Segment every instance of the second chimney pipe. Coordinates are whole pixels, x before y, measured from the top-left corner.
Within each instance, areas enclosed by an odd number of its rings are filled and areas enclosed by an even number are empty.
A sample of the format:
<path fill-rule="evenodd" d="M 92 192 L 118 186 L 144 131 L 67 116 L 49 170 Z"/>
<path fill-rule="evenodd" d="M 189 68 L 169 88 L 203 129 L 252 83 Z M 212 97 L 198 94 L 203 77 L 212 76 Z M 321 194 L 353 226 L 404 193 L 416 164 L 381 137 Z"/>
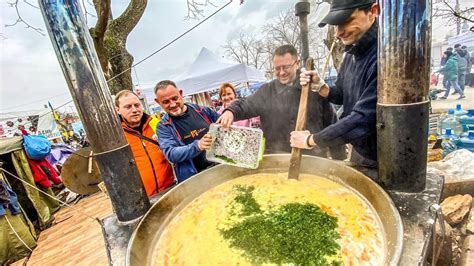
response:
<path fill-rule="evenodd" d="M 378 69 L 377 139 L 377 145 L 379 172 L 379 177 L 386 188 L 406 192 L 419 192 L 425 188 L 426 174 L 429 108 L 428 93 L 429 88 L 431 41 L 431 0 L 418 1 L 404 0 L 380 0 L 381 11 L 379 32 Z"/>

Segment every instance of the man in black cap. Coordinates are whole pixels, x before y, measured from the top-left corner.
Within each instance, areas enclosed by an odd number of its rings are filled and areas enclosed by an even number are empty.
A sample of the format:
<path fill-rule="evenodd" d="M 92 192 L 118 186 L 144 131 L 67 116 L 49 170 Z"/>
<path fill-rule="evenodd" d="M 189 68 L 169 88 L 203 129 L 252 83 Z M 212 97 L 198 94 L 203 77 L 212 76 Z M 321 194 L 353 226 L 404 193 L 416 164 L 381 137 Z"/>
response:
<path fill-rule="evenodd" d="M 291 133 L 290 143 L 293 147 L 311 149 L 317 146 L 322 147 L 329 147 L 348 143 L 352 144 L 351 165 L 374 179 L 377 179 L 376 116 L 377 90 L 377 36 L 378 24 L 376 19 L 379 13 L 379 7 L 375 0 L 333 0 L 328 14 L 318 26 L 323 27 L 327 24 L 336 26 L 335 35 L 345 46 L 346 53 L 338 74 L 335 86 L 328 86 L 316 71 L 309 71 L 303 70 L 300 76 L 300 85 L 305 85 L 312 78 L 312 90 L 327 98 L 330 102 L 343 106 L 343 112 L 340 120 L 334 124 L 313 135 L 308 131 L 295 131 Z"/>

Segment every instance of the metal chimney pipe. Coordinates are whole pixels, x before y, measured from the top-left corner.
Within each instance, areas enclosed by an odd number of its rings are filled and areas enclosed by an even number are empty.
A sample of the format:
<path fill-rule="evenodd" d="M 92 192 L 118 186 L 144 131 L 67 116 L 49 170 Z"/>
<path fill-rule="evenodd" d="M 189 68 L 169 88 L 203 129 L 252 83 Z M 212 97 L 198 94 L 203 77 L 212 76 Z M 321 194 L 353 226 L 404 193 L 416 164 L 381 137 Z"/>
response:
<path fill-rule="evenodd" d="M 115 111 L 112 99 L 97 56 L 95 52 L 93 42 L 84 19 L 78 0 L 40 0 L 39 4 L 51 40 L 72 96 L 82 121 L 96 158 L 109 195 L 118 220 L 122 222 L 131 221 L 144 215 L 149 208 L 150 204 L 129 146 L 126 140 Z"/>
<path fill-rule="evenodd" d="M 301 43 L 301 64 L 306 67 L 305 65 L 307 60 L 309 57 L 309 46 L 308 35 L 309 31 L 308 26 L 308 15 L 310 12 L 310 3 L 306 0 L 299 0 L 295 5 L 295 14 L 298 18 L 299 16 L 301 39 L 300 37 Z"/>
<path fill-rule="evenodd" d="M 379 23 L 378 78 L 377 131 L 377 143 L 379 176 L 386 188 L 406 192 L 421 192 L 425 187 L 427 156 L 427 145 L 429 112 L 428 89 L 429 91 L 431 36 L 431 0 L 416 1 L 406 0 L 380 0 L 381 16 Z"/>

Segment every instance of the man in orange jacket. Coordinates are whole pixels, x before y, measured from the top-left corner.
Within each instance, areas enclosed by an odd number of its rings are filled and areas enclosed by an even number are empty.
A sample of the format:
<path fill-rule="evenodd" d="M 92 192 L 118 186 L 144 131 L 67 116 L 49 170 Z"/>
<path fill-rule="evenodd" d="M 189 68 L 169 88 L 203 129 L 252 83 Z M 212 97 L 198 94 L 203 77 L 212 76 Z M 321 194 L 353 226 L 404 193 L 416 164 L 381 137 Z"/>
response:
<path fill-rule="evenodd" d="M 131 147 L 144 186 L 149 197 L 168 188 L 175 183 L 175 178 L 172 167 L 165 157 L 158 144 L 156 133 L 156 126 L 159 122 L 157 118 L 143 113 L 143 109 L 138 97 L 134 92 L 127 90 L 122 90 L 115 95 L 115 104 L 117 112 L 120 116 L 122 121 L 122 127 L 124 130 L 126 138 Z"/>

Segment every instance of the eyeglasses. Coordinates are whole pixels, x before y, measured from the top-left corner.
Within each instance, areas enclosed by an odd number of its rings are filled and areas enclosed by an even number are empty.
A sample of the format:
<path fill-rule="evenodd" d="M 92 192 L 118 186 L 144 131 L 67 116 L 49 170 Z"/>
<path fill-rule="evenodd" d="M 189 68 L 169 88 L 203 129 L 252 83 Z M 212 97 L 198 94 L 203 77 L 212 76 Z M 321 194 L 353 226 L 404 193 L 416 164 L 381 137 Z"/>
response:
<path fill-rule="evenodd" d="M 294 66 L 298 61 L 299 60 L 295 60 L 292 64 L 288 65 L 278 66 L 273 68 L 274 72 L 274 73 L 278 73 L 282 71 L 287 72 L 291 69 L 290 68 Z"/>

